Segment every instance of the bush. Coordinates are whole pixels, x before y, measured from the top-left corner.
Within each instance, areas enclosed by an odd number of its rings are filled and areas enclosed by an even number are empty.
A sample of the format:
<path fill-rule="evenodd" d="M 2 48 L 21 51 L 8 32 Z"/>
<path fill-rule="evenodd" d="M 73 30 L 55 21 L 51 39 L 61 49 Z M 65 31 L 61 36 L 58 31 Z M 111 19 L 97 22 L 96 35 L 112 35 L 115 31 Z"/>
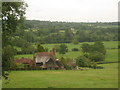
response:
<path fill-rule="evenodd" d="M 97 52 L 93 52 L 89 54 L 89 58 L 93 61 L 95 62 L 104 61 L 105 57 L 104 54 L 101 53 L 96 51 Z"/>
<path fill-rule="evenodd" d="M 75 39 L 75 40 L 72 41 L 73 44 L 79 44 L 79 41 Z"/>
<path fill-rule="evenodd" d="M 77 48 L 72 48 L 72 51 L 79 51 L 79 49 Z"/>
<path fill-rule="evenodd" d="M 64 66 L 65 69 L 67 70 L 71 70 L 72 68 L 69 64 L 68 66 L 69 61 L 70 63 L 72 59 L 62 57 L 61 56 L 60 61 Z"/>
<path fill-rule="evenodd" d="M 89 58 L 89 54 L 87 53 L 86 53 L 82 56 L 86 56 L 84 57 Z"/>
<path fill-rule="evenodd" d="M 60 47 L 60 45 L 55 45 L 54 47 L 57 53 L 58 51 L 59 53 Z"/>
<path fill-rule="evenodd" d="M 118 49 L 120 49 L 120 45 L 118 45 Z"/>
<path fill-rule="evenodd" d="M 91 49 L 91 46 L 87 43 L 83 43 L 81 46 L 83 54 L 84 53 L 89 53 Z"/>
<path fill-rule="evenodd" d="M 18 52 L 18 54 L 22 53 L 23 54 L 33 54 L 35 51 L 36 50 L 34 46 L 31 45 L 26 47 L 21 48 L 21 52 Z"/>
<path fill-rule="evenodd" d="M 40 52 L 44 52 L 45 50 L 43 46 L 39 44 L 37 46 L 37 51 Z"/>
<path fill-rule="evenodd" d="M 106 53 L 106 49 L 103 43 L 99 41 L 97 42 L 95 42 L 94 45 L 91 46 L 91 52 L 96 52 L 94 51 L 99 52 L 105 55 Z"/>
<path fill-rule="evenodd" d="M 59 53 L 62 54 L 66 54 L 64 53 L 68 52 L 68 49 L 67 45 L 63 44 L 60 45 Z"/>
<path fill-rule="evenodd" d="M 90 59 L 89 59 L 84 56 L 79 56 L 76 60 L 76 64 L 80 67 L 90 67 L 91 63 Z"/>
<path fill-rule="evenodd" d="M 48 52 L 49 49 L 47 48 L 45 48 L 45 52 Z"/>
<path fill-rule="evenodd" d="M 92 68 L 96 69 L 97 67 L 97 63 L 93 62 L 91 62 L 90 68 Z"/>

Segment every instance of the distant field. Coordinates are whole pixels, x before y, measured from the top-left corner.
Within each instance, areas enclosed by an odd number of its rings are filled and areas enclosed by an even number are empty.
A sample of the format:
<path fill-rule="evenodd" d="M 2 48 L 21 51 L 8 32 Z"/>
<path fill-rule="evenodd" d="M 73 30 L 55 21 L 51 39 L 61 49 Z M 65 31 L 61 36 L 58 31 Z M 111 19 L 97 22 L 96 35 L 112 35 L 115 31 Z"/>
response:
<path fill-rule="evenodd" d="M 114 48 L 118 47 L 118 41 L 107 41 L 103 42 L 106 48 Z M 65 44 L 69 47 L 68 48 L 70 52 L 72 48 L 76 48 L 80 49 L 80 47 L 83 43 L 87 43 L 92 44 L 95 42 L 80 42 L 80 43 L 76 45 L 71 43 L 63 43 Z M 61 45 L 59 44 L 44 44 L 42 45 L 50 50 L 52 50 L 52 48 L 56 45 Z"/>
<path fill-rule="evenodd" d="M 118 61 L 118 49 L 109 49 L 111 50 L 107 50 L 105 61 L 107 62 L 108 61 L 109 62 L 114 61 Z"/>
<path fill-rule="evenodd" d="M 3 78 L 3 88 L 118 88 L 118 65 L 117 63 L 113 63 L 111 64 L 103 64 L 101 65 L 105 68 L 103 69 L 96 69 L 82 70 L 84 71 L 78 70 L 55 70 L 35 71 L 12 71 L 10 74 L 9 79 L 9 83 L 5 84 L 7 81 L 6 82 Z"/>
<path fill-rule="evenodd" d="M 107 42 L 108 41 L 104 42 L 104 44 L 107 49 L 107 51 L 105 61 L 108 62 L 114 61 L 118 61 L 118 49 L 109 49 L 112 48 L 117 48 L 118 46 L 118 42 L 116 41 L 109 41 Z M 71 49 L 75 47 L 80 49 L 80 47 L 82 43 L 80 43 L 77 45 L 75 45 L 71 43 L 67 43 L 66 45 L 68 46 L 69 52 L 64 55 L 64 57 L 69 58 L 75 58 L 79 56 L 80 55 L 82 55 L 81 49 L 80 51 L 71 51 Z M 24 57 L 33 59 L 33 55 L 32 54 L 29 54 L 25 55 L 16 55 L 15 58 L 19 58 Z M 50 51 L 54 46 L 55 45 L 60 45 L 58 44 L 45 44 L 42 46 L 49 48 Z M 59 58 L 63 56 L 58 53 L 56 53 L 56 57 Z M 88 42 L 89 44 L 93 44 L 93 42 Z"/>

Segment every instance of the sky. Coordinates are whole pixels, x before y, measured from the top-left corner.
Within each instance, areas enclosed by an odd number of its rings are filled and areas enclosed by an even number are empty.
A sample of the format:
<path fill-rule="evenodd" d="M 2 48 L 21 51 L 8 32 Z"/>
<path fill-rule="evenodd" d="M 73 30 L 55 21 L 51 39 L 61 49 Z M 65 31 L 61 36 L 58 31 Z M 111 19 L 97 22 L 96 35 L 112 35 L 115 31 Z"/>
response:
<path fill-rule="evenodd" d="M 28 5 L 26 12 L 26 19 L 31 20 L 51 21 L 75 22 L 97 22 L 95 21 L 102 22 L 113 22 L 118 21 L 118 3 L 120 0 L 24 0 Z"/>

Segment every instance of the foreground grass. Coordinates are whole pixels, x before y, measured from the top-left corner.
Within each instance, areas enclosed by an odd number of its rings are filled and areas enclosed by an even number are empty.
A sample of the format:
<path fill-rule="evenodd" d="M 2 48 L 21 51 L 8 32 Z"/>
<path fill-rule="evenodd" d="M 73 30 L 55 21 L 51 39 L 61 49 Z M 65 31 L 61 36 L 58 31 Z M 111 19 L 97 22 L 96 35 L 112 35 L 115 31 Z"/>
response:
<path fill-rule="evenodd" d="M 49 87 L 54 88 L 117 88 L 118 86 L 118 65 L 117 63 L 113 63 L 111 64 L 103 64 L 101 65 L 105 68 L 103 69 L 92 69 L 80 71 L 81 70 L 56 70 L 46 71 L 48 70 L 42 71 L 12 71 L 10 74 L 9 79 L 9 83 L 5 84 L 7 81 L 3 79 L 3 88 L 51 88 Z"/>

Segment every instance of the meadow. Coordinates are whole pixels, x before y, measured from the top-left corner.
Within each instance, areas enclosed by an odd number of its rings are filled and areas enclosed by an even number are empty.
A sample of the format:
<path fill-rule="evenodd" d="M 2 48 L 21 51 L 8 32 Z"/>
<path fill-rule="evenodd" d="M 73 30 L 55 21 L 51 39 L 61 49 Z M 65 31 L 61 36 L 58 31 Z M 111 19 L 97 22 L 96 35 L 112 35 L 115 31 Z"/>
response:
<path fill-rule="evenodd" d="M 80 70 L 50 70 L 30 71 L 13 71 L 10 73 L 9 80 L 4 80 L 3 78 L 3 88 L 118 88 L 118 64 L 116 63 L 112 63 L 110 64 L 102 64 L 100 65 L 104 67 L 104 69 L 96 69 Z"/>

